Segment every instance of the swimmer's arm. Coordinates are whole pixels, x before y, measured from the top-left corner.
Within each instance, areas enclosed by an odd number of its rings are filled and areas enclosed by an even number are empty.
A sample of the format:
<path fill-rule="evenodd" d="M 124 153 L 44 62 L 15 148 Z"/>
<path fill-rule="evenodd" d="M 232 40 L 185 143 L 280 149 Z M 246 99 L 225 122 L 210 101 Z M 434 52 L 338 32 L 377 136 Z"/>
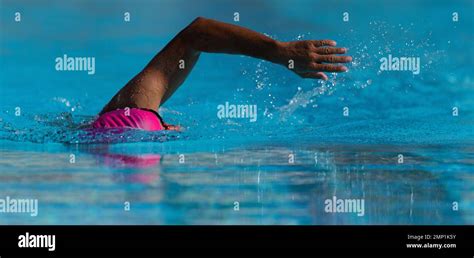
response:
<path fill-rule="evenodd" d="M 209 19 L 203 18 L 198 18 L 181 33 L 182 39 L 196 52 L 204 52 L 238 54 L 244 55 L 266 60 L 272 62 L 288 67 L 290 60 L 294 62 L 294 69 L 292 71 L 305 78 L 309 78 L 328 79 L 323 72 L 343 72 L 347 70 L 345 66 L 337 64 L 350 62 L 352 58 L 348 56 L 338 56 L 334 54 L 342 54 L 346 53 L 346 48 L 335 48 L 336 42 L 332 40 L 311 40 L 287 42 L 280 42 L 264 35 L 246 28 Z"/>
<path fill-rule="evenodd" d="M 194 66 L 202 52 L 237 54 L 250 56 L 283 65 L 288 68 L 291 59 L 294 63 L 294 69 L 289 69 L 304 78 L 328 79 L 327 75 L 323 72 L 342 72 L 348 69 L 344 66 L 337 63 L 351 62 L 351 57 L 335 55 L 347 53 L 345 48 L 335 48 L 336 43 L 331 40 L 312 40 L 285 42 L 276 41 L 260 33 L 238 26 L 204 18 L 197 18 L 177 35 L 151 60 L 147 66 L 121 89 L 104 108 L 101 113 L 119 108 L 130 107 L 146 108 L 155 110 L 167 100 L 184 81 Z"/>
<path fill-rule="evenodd" d="M 246 28 L 205 18 L 199 17 L 192 22 L 182 33 L 181 36 L 188 46 L 197 52 L 222 53 L 244 55 L 279 63 L 283 53 L 280 53 L 282 49 L 279 42 L 265 35 Z"/>
<path fill-rule="evenodd" d="M 161 103 L 165 102 L 186 78 L 197 60 L 201 52 L 240 54 L 262 59 L 288 67 L 290 60 L 294 62 L 293 72 L 304 78 L 329 79 L 324 72 L 345 72 L 347 68 L 337 63 L 346 63 L 352 60 L 350 56 L 337 56 L 336 54 L 345 54 L 347 49 L 333 47 L 337 44 L 332 40 L 315 40 L 284 42 L 277 41 L 260 33 L 238 26 L 200 17 L 196 19 L 173 39 L 150 63 L 147 67 L 161 71 L 167 79 L 167 88 L 163 96 Z M 184 61 L 185 69 L 178 70 L 178 63 Z"/>

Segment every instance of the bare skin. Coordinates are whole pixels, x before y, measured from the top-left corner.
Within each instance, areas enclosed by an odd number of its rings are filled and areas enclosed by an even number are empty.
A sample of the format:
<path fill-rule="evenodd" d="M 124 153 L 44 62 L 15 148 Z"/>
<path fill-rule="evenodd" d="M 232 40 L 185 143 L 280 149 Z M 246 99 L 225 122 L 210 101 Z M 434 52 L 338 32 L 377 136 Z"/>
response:
<path fill-rule="evenodd" d="M 348 68 L 340 64 L 353 61 L 351 57 L 337 55 L 346 53 L 346 49 L 336 47 L 336 42 L 332 40 L 312 40 L 285 42 L 277 41 L 257 32 L 239 26 L 199 17 L 173 38 L 164 49 L 157 54 L 147 65 L 144 69 L 125 85 L 110 101 L 102 110 L 101 114 L 121 108 L 143 108 L 156 110 L 165 103 L 184 81 L 193 68 L 202 52 L 235 54 L 244 55 L 266 60 L 278 64 L 283 65 L 288 68 L 289 60 L 294 60 L 294 69 L 289 69 L 303 78 L 310 78 L 327 80 L 328 78 L 325 72 L 346 72 Z M 185 69 L 180 69 L 180 60 L 184 61 Z"/>

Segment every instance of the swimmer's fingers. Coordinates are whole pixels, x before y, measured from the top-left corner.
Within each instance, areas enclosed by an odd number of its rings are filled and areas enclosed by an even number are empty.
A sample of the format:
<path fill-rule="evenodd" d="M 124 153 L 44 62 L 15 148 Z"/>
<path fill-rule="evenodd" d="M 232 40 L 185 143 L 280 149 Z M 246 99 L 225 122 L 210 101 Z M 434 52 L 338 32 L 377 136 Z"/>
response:
<path fill-rule="evenodd" d="M 322 79 L 326 81 L 327 79 L 328 81 L 328 77 L 325 73 L 321 72 L 317 72 L 316 75 L 320 76 L 321 78 Z"/>
<path fill-rule="evenodd" d="M 321 55 L 316 58 L 317 63 L 318 62 L 335 63 L 347 63 L 352 61 L 352 57 L 348 56 L 344 56 L 328 55 Z"/>
<path fill-rule="evenodd" d="M 310 41 L 312 42 L 314 46 L 318 48 L 324 46 L 336 46 L 337 43 L 333 40 L 325 39 L 327 40 L 314 40 Z"/>
<path fill-rule="evenodd" d="M 340 54 L 345 54 L 347 51 L 347 49 L 345 48 L 325 47 L 319 47 L 314 51 L 318 54 L 323 55 Z"/>
<path fill-rule="evenodd" d="M 301 72 L 297 73 L 300 77 L 305 78 L 312 78 L 317 79 L 328 80 L 328 79 L 327 75 L 322 72 Z"/>
<path fill-rule="evenodd" d="M 349 69 L 348 68 L 342 65 L 323 64 L 315 63 L 311 65 L 311 67 L 312 69 L 317 71 L 334 72 L 345 72 Z"/>

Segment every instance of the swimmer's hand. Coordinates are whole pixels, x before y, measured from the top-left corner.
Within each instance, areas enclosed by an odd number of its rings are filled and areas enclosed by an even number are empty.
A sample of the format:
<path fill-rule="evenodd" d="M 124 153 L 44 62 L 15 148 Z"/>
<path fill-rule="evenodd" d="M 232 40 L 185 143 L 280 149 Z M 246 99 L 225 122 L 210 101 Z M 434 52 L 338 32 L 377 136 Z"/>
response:
<path fill-rule="evenodd" d="M 283 65 L 303 78 L 313 78 L 327 80 L 328 76 L 323 72 L 345 72 L 349 69 L 339 63 L 347 63 L 352 61 L 352 56 L 340 56 L 336 54 L 345 54 L 348 49 L 336 47 L 336 42 L 332 40 L 306 40 L 304 41 L 278 42 L 278 58 L 277 62 Z"/>

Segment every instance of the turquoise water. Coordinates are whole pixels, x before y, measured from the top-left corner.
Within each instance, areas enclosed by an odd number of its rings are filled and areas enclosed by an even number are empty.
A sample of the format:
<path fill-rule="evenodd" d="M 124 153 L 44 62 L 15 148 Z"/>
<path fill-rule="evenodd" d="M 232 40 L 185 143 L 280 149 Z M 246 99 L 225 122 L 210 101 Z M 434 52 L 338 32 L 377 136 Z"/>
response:
<path fill-rule="evenodd" d="M 0 197 L 35 198 L 39 203 L 39 215 L 0 213 L 0 224 L 474 224 L 474 143 L 473 21 L 474 1 L 412 1 L 402 4 L 397 1 L 191 1 L 0 1 L 1 12 L 0 29 Z M 347 48 L 354 59 L 348 73 L 331 75 L 328 82 L 304 80 L 274 64 L 246 57 L 217 54 L 203 54 L 189 78 L 160 111 L 166 122 L 183 126 L 184 132 L 147 133 L 134 130 L 119 134 L 104 134 L 91 137 L 83 130 L 119 88 L 138 72 L 180 30 L 199 15 L 233 23 L 234 12 L 239 12 L 240 20 L 237 24 L 265 33 L 278 40 L 317 39 L 330 38 Z M 420 58 L 420 73 L 379 71 L 379 59 L 388 55 Z M 95 73 L 55 71 L 55 58 L 64 56 L 96 57 Z M 257 122 L 246 119 L 218 119 L 217 106 L 224 103 L 258 105 Z M 364 199 L 365 214 L 325 212 L 325 201 L 334 197 L 348 199 Z M 131 22 L 123 22 L 123 12 L 131 12 Z M 14 22 L 15 12 L 21 12 L 21 22 Z M 459 21 L 453 22 L 452 12 L 459 12 Z M 350 21 L 343 21 L 343 12 L 348 12 Z M 124 210 L 125 202 L 130 202 L 130 210 Z M 350 115 L 342 115 L 346 106 Z"/>

